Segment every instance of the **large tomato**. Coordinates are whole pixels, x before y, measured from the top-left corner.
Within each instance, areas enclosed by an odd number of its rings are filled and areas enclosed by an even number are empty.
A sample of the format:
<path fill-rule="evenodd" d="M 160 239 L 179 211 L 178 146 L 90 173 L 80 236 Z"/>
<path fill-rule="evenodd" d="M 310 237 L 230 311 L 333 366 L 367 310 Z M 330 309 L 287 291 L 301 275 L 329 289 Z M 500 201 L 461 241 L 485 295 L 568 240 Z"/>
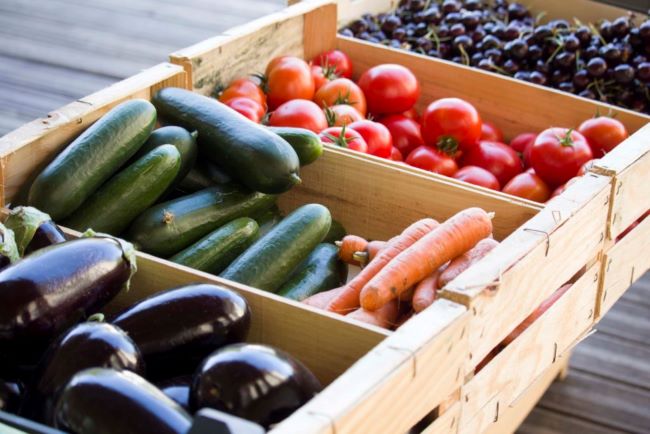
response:
<path fill-rule="evenodd" d="M 579 126 L 578 130 L 587 140 L 591 148 L 593 155 L 598 158 L 609 152 L 626 139 L 629 135 L 624 125 L 619 121 L 610 117 L 596 117 L 585 121 Z"/>
<path fill-rule="evenodd" d="M 361 152 L 367 152 L 367 145 L 363 138 L 359 133 L 344 126 L 345 127 L 330 127 L 322 131 L 319 135 L 320 138 L 323 143 L 331 143 L 336 145 L 342 147 Z"/>
<path fill-rule="evenodd" d="M 352 63 L 348 55 L 339 50 L 332 50 L 322 53 L 313 59 L 313 64 L 319 66 L 333 68 L 337 75 L 347 78 L 352 78 L 352 74 L 353 70 Z"/>
<path fill-rule="evenodd" d="M 453 177 L 466 182 L 498 191 L 500 190 L 500 185 L 498 179 L 490 172 L 478 166 L 466 166 L 457 171 Z"/>
<path fill-rule="evenodd" d="M 274 68 L 288 59 L 295 59 L 295 57 L 293 56 L 283 55 L 272 59 L 267 65 L 265 72 L 265 74 L 267 77 Z"/>
<path fill-rule="evenodd" d="M 270 71 L 267 77 L 267 101 L 270 109 L 274 109 L 286 102 L 295 99 L 302 99 L 311 100 L 315 92 L 315 83 L 309 65 L 301 59 L 293 57 L 286 57 L 275 65 Z"/>
<path fill-rule="evenodd" d="M 362 91 L 356 83 L 346 78 L 339 78 L 324 84 L 315 94 L 313 100 L 319 105 L 323 107 L 329 107 L 334 105 L 343 104 L 352 105 L 364 118 L 367 110 L 366 105 L 366 99 Z"/>
<path fill-rule="evenodd" d="M 364 139 L 368 146 L 368 153 L 379 157 L 386 158 L 390 157 L 393 144 L 391 135 L 388 129 L 380 123 L 368 120 L 360 120 L 352 123 L 348 125 L 349 128 L 358 132 Z"/>
<path fill-rule="evenodd" d="M 390 132 L 393 140 L 393 146 L 397 148 L 403 155 L 407 155 L 414 149 L 425 144 L 422 137 L 420 124 L 404 115 L 400 114 L 396 114 L 394 115 L 389 115 L 379 120 L 379 122 L 386 126 Z"/>
<path fill-rule="evenodd" d="M 256 101 L 252 99 L 244 97 L 235 97 L 225 101 L 223 103 L 246 117 L 256 123 L 260 123 L 265 113 L 265 109 Z"/>
<path fill-rule="evenodd" d="M 375 115 L 399 113 L 405 112 L 411 109 L 416 103 L 420 94 L 420 87 L 417 79 L 413 73 L 407 68 L 403 66 L 394 64 L 383 64 L 371 68 L 363 73 L 359 79 L 358 84 L 367 98 L 369 112 Z"/>
<path fill-rule="evenodd" d="M 324 112 L 313 102 L 308 100 L 296 99 L 287 102 L 283 104 L 270 114 L 269 123 L 270 126 L 279 126 L 298 127 L 303 128 L 319 133 L 327 127 L 327 122 Z"/>
<path fill-rule="evenodd" d="M 457 163 L 450 157 L 444 153 L 439 151 L 434 148 L 427 146 L 420 146 L 412 151 L 408 156 L 405 161 L 409 165 L 436 173 L 452 177 L 458 170 Z"/>
<path fill-rule="evenodd" d="M 552 188 L 558 187 L 577 175 L 582 165 L 594 157 L 585 137 L 577 131 L 563 128 L 549 128 L 538 135 L 530 151 L 530 162 L 536 173 Z"/>
<path fill-rule="evenodd" d="M 222 103 L 237 97 L 243 97 L 251 99 L 257 102 L 264 108 L 266 108 L 266 96 L 258 83 L 249 78 L 241 78 L 234 81 L 220 94 L 219 99 Z"/>
<path fill-rule="evenodd" d="M 402 113 L 402 115 L 419 123 L 420 123 L 421 119 L 421 117 L 417 110 L 413 106 L 412 108 Z"/>
<path fill-rule="evenodd" d="M 538 134 L 532 133 L 521 133 L 512 139 L 510 143 L 510 147 L 516 151 L 520 156 L 526 168 L 530 167 L 530 151 L 535 140 Z"/>
<path fill-rule="evenodd" d="M 534 173 L 527 171 L 514 176 L 505 186 L 502 191 L 505 193 L 542 203 L 547 201 L 551 195 L 551 191 L 544 181 Z"/>
<path fill-rule="evenodd" d="M 423 115 L 422 128 L 422 133 L 425 143 L 430 146 L 436 147 L 450 154 L 454 154 L 458 150 L 465 151 L 475 146 L 480 139 L 482 122 L 478 112 L 469 102 L 456 98 L 444 98 L 433 102 L 428 106 Z"/>
<path fill-rule="evenodd" d="M 324 110 L 329 126 L 341 126 L 348 125 L 354 122 L 363 120 L 363 116 L 352 106 L 344 104 L 339 104 L 330 107 L 326 107 Z"/>
<path fill-rule="evenodd" d="M 515 151 L 511 148 L 503 143 L 486 141 L 480 141 L 477 145 L 468 149 L 463 155 L 463 165 L 472 165 L 484 168 L 493 174 L 498 180 L 500 185 L 504 185 L 512 178 L 523 171 L 521 160 Z"/>
<path fill-rule="evenodd" d="M 504 140 L 503 132 L 493 123 L 488 121 L 483 121 L 482 123 L 480 140 L 484 140 L 500 142 L 503 142 Z"/>
<path fill-rule="evenodd" d="M 391 152 L 390 159 L 394 161 L 397 161 L 402 162 L 404 159 L 402 154 L 396 147 L 392 147 Z"/>

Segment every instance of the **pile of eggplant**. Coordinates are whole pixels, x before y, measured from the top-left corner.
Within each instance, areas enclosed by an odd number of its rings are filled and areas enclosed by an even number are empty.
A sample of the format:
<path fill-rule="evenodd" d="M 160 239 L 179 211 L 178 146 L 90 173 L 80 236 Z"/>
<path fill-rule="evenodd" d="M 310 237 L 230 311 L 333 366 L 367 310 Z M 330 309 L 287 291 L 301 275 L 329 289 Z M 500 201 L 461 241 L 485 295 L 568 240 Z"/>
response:
<path fill-rule="evenodd" d="M 104 306 L 128 287 L 136 268 L 134 249 L 130 243 L 108 235 L 90 233 L 69 241 L 48 215 L 30 207 L 19 207 L 10 211 L 0 232 L 0 411 L 8 412 L 73 433 L 156 433 L 185 434 L 192 428 L 193 416 L 200 409 L 211 408 L 254 422 L 267 429 L 282 420 L 314 396 L 322 388 L 315 376 L 301 363 L 282 351 L 262 345 L 244 343 L 249 330 L 251 313 L 246 300 L 234 291 L 211 284 L 194 284 L 158 292 L 108 319 L 101 313 Z"/>

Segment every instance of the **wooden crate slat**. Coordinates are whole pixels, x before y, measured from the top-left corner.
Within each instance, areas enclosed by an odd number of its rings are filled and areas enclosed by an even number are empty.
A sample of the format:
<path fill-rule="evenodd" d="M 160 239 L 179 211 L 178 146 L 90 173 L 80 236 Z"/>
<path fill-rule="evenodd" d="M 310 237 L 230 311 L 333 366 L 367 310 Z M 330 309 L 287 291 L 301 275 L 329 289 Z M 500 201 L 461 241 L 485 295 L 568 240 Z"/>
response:
<path fill-rule="evenodd" d="M 450 407 L 420 434 L 453 434 L 457 432 L 461 413 L 461 406 L 460 402 L 456 402 Z"/>

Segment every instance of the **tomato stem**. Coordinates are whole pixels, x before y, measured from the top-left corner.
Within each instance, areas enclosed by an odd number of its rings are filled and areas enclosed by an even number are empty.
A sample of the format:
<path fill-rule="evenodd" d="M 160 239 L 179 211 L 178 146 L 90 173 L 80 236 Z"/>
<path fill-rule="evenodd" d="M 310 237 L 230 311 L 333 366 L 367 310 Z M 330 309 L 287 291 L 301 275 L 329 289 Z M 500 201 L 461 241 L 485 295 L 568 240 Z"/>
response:
<path fill-rule="evenodd" d="M 574 142 L 571 136 L 571 135 L 574 130 L 575 129 L 569 129 L 564 136 L 565 137 L 558 138 L 560 145 L 564 147 L 572 147 L 574 146 Z"/>
<path fill-rule="evenodd" d="M 459 145 L 457 140 L 451 136 L 441 136 L 437 143 L 437 148 L 441 151 L 450 156 L 454 156 L 457 153 Z"/>

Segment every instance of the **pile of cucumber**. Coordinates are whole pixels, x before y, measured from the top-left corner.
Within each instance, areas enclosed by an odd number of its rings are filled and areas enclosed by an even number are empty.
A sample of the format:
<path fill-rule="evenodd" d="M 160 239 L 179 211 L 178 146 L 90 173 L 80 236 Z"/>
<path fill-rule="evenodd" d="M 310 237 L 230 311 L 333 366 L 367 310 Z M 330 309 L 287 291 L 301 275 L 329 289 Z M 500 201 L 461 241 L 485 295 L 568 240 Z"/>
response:
<path fill-rule="evenodd" d="M 28 192 L 26 203 L 41 210 L 63 225 L 81 231 L 89 229 L 126 238 L 140 250 L 191 267 L 298 300 L 342 284 L 348 272 L 337 256 L 336 247 L 328 243 L 341 238 L 346 232 L 331 217 L 327 208 L 318 204 L 304 205 L 283 218 L 276 205 L 277 196 L 300 183 L 299 168 L 316 160 L 324 151 L 319 137 L 308 130 L 293 128 L 269 128 L 255 123 L 214 99 L 177 88 L 161 89 L 150 101 L 138 99 L 125 102 L 112 109 L 65 148 L 35 179 Z M 165 126 L 154 130 L 158 120 Z"/>

